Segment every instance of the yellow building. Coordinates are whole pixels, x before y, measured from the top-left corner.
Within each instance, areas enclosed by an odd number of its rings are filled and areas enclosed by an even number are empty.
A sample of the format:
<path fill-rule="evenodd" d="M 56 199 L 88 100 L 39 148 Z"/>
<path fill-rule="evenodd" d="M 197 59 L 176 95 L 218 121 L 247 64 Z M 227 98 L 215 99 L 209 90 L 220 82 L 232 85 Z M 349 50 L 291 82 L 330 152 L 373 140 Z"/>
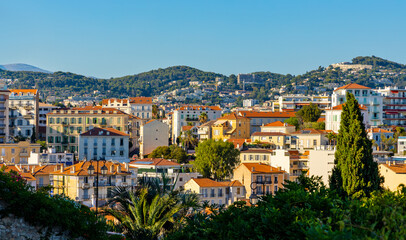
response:
<path fill-rule="evenodd" d="M 111 195 L 111 191 L 117 186 L 121 186 L 126 187 L 136 185 L 137 168 L 130 168 L 128 164 L 117 163 L 110 161 L 102 162 L 104 161 L 99 161 L 99 163 L 90 161 L 83 161 L 76 164 L 50 173 L 51 177 L 50 176 L 51 183 L 54 188 L 54 194 L 63 194 L 78 202 L 91 207 L 95 207 L 96 194 L 96 173 L 98 172 L 99 176 L 98 187 L 98 195 L 99 205 L 103 204 Z M 89 167 L 93 165 L 93 174 L 89 174 Z M 103 175 L 102 167 L 106 166 L 105 173 Z"/>
<path fill-rule="evenodd" d="M 279 132 L 256 132 L 251 135 L 251 140 L 253 143 L 257 142 L 264 143 L 268 143 L 272 145 L 276 148 L 289 148 L 291 143 L 291 136 L 287 134 Z"/>
<path fill-rule="evenodd" d="M 240 152 L 240 162 L 243 163 L 257 163 L 270 164 L 271 162 L 271 156 L 275 156 L 275 152 L 273 150 L 269 149 L 247 149 L 249 150 L 244 150 Z"/>
<path fill-rule="evenodd" d="M 234 113 L 230 113 L 232 114 L 227 115 L 216 120 L 212 126 L 212 138 L 216 140 L 235 139 L 250 138 L 250 119 L 245 117 L 239 116 Z"/>
<path fill-rule="evenodd" d="M 24 164 L 28 163 L 28 159 L 30 156 L 31 152 L 35 153 L 39 153 L 41 145 L 39 144 L 34 143 L 30 143 L 30 141 L 21 141 L 17 143 L 12 143 L 0 144 L 0 162 L 11 164 Z"/>
<path fill-rule="evenodd" d="M 137 134 L 139 137 L 139 129 L 141 120 L 135 116 L 129 115 L 121 111 L 114 108 L 106 108 L 99 106 L 67 109 L 62 110 L 58 109 L 47 114 L 47 130 L 46 128 L 47 142 L 48 146 L 56 148 L 56 152 L 61 152 L 68 151 L 72 153 L 78 152 L 78 138 L 80 134 L 89 130 L 94 127 L 105 128 L 113 128 L 128 134 L 130 134 L 130 141 L 137 142 Z"/>
<path fill-rule="evenodd" d="M 273 194 L 281 188 L 283 188 L 284 181 L 288 179 L 287 173 L 279 168 L 276 168 L 266 164 L 256 163 L 243 163 L 235 169 L 232 180 L 237 180 L 245 186 L 246 192 L 245 198 L 248 200 L 253 192 L 257 196 L 261 196 L 269 194 Z"/>
<path fill-rule="evenodd" d="M 201 202 L 207 201 L 211 204 L 228 205 L 245 197 L 245 190 L 243 185 L 238 181 L 228 181 L 220 182 L 212 180 L 208 178 L 193 178 L 184 184 L 184 190 L 189 191 L 199 194 Z"/>
<path fill-rule="evenodd" d="M 379 167 L 380 174 L 384 177 L 384 181 L 383 186 L 388 189 L 392 191 L 396 191 L 398 188 L 400 184 L 402 184 L 406 185 L 406 164 L 402 163 L 390 162 L 385 163 L 387 164 L 380 164 Z"/>

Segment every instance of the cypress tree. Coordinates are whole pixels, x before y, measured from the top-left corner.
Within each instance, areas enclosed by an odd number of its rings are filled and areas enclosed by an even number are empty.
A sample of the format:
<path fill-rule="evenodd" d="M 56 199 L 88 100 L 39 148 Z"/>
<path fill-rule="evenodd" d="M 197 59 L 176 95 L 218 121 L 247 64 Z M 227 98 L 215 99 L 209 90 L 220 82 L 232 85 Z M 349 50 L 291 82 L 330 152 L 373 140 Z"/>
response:
<path fill-rule="evenodd" d="M 378 164 L 373 160 L 372 151 L 372 142 L 368 139 L 363 121 L 363 117 L 357 101 L 353 95 L 347 92 L 346 98 L 347 100 L 343 106 L 343 110 L 341 116 L 340 128 L 337 140 L 337 149 L 335 153 L 335 164 L 330 181 L 330 187 L 338 192 L 341 196 L 349 196 L 358 197 L 369 196 L 372 191 L 380 189 L 383 178 L 379 175 Z"/>

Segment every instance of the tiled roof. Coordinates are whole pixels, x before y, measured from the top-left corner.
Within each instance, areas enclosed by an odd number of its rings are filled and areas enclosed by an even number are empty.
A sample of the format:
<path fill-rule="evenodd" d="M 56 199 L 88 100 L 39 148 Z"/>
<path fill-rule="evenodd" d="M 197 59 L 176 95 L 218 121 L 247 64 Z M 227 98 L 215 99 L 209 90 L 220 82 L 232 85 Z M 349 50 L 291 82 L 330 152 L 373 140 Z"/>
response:
<path fill-rule="evenodd" d="M 241 111 L 238 113 L 242 116 L 250 118 L 286 118 L 295 117 L 295 112 L 263 112 L 245 111 Z"/>
<path fill-rule="evenodd" d="M 244 119 L 248 119 L 248 118 L 240 116 L 235 113 L 231 113 L 229 114 L 228 114 L 224 116 L 219 118 L 218 120 L 231 120 Z"/>
<path fill-rule="evenodd" d="M 344 103 L 333 107 L 327 110 L 342 110 L 344 105 L 346 104 Z M 366 109 L 368 108 L 363 105 L 359 104 L 359 108 L 362 110 L 368 110 Z"/>
<path fill-rule="evenodd" d="M 321 117 L 316 121 L 319 122 L 325 122 L 325 118 Z"/>
<path fill-rule="evenodd" d="M 355 83 L 351 83 L 349 84 L 348 84 L 344 86 L 338 88 L 333 91 L 336 91 L 342 89 L 371 89 L 371 88 L 361 85 Z"/>
<path fill-rule="evenodd" d="M 380 128 L 368 128 L 367 131 L 369 133 L 391 133 L 393 132 Z"/>
<path fill-rule="evenodd" d="M 157 166 L 180 166 L 180 164 L 166 159 L 160 158 L 145 158 L 143 159 L 132 161 L 128 164 L 132 165 L 136 165 Z"/>
<path fill-rule="evenodd" d="M 390 169 L 394 172 L 398 174 L 406 174 L 406 164 L 402 164 L 396 163 L 398 164 L 390 164 L 392 165 L 386 164 L 381 164 L 383 165 Z"/>
<path fill-rule="evenodd" d="M 254 163 L 244 163 L 240 164 L 243 165 L 252 173 L 282 173 L 286 171 L 279 170 L 279 169 L 266 164 Z"/>
<path fill-rule="evenodd" d="M 288 136 L 288 134 L 277 132 L 255 132 L 250 136 Z"/>
<path fill-rule="evenodd" d="M 26 95 L 26 93 L 30 93 L 34 95 L 38 93 L 38 89 L 10 89 L 9 91 L 12 93 L 14 93 L 14 95 L 20 95 L 21 92 L 23 94 L 21 95 Z"/>
<path fill-rule="evenodd" d="M 34 181 L 37 179 L 31 174 L 33 173 L 23 171 L 23 169 L 21 169 L 16 165 L 6 165 L 5 173 L 6 172 L 14 171 L 17 172 L 23 178 L 28 181 Z M 5 164 L 0 164 L 0 170 L 4 165 Z"/>
<path fill-rule="evenodd" d="M 40 108 L 43 107 L 58 108 L 60 108 L 51 104 L 47 104 L 45 103 L 39 102 L 39 106 Z"/>
<path fill-rule="evenodd" d="M 189 105 L 191 106 L 183 106 L 177 109 L 178 110 L 205 110 L 219 111 L 223 110 L 219 107 L 217 106 L 195 106 Z"/>
<path fill-rule="evenodd" d="M 199 127 L 199 128 L 208 126 L 212 126 L 216 121 L 217 120 L 213 120 L 206 122 L 203 124 L 197 127 Z"/>
<path fill-rule="evenodd" d="M 231 181 L 228 185 L 228 186 L 233 187 L 240 187 L 244 186 L 241 182 L 237 180 L 235 180 Z"/>
<path fill-rule="evenodd" d="M 282 127 L 289 126 L 293 126 L 293 125 L 286 123 L 284 123 L 280 121 L 274 121 L 276 122 L 272 122 L 265 125 L 263 126 L 276 127 Z"/>
<path fill-rule="evenodd" d="M 130 97 L 130 103 L 133 104 L 152 104 L 152 97 Z"/>
<path fill-rule="evenodd" d="M 227 142 L 229 142 L 233 143 L 235 148 L 241 148 L 245 142 L 251 142 L 251 139 L 227 139 Z"/>
<path fill-rule="evenodd" d="M 324 130 L 308 129 L 304 129 L 291 133 L 291 135 L 304 134 L 329 134 L 327 133 L 332 132 L 332 130 Z"/>
<path fill-rule="evenodd" d="M 79 135 L 81 136 L 129 136 L 129 135 L 118 130 L 111 128 L 100 128 L 96 127 L 81 134 Z"/>
<path fill-rule="evenodd" d="M 274 151 L 270 149 L 247 149 L 249 150 L 245 150 L 241 151 L 241 154 L 246 153 L 271 153 Z"/>
<path fill-rule="evenodd" d="M 201 187 L 225 187 L 229 185 L 231 183 L 229 182 L 219 182 L 212 180 L 208 178 L 193 178 L 189 181 L 194 181 Z"/>
<path fill-rule="evenodd" d="M 125 168 L 125 164 L 119 163 L 115 163 L 111 161 L 107 161 L 104 163 L 101 160 L 98 165 L 98 169 L 96 169 L 97 167 L 97 162 L 95 161 L 82 161 L 78 163 L 68 167 L 64 168 L 62 172 L 59 170 L 55 171 L 50 174 L 55 175 L 61 175 L 82 176 L 89 176 L 87 169 L 88 169 L 91 164 L 95 169 L 95 173 L 93 174 L 96 174 L 96 172 L 101 173 L 101 168 L 104 164 L 107 168 L 107 175 L 126 175 L 131 174 L 131 172 L 127 172 Z M 120 166 L 121 170 L 122 171 L 118 172 L 118 166 Z M 74 172 L 73 170 L 74 167 Z"/>
<path fill-rule="evenodd" d="M 182 126 L 182 131 L 187 131 L 191 130 L 194 126 Z"/>
<path fill-rule="evenodd" d="M 145 125 L 153 122 L 157 120 L 156 119 L 152 119 L 150 120 L 145 123 Z"/>

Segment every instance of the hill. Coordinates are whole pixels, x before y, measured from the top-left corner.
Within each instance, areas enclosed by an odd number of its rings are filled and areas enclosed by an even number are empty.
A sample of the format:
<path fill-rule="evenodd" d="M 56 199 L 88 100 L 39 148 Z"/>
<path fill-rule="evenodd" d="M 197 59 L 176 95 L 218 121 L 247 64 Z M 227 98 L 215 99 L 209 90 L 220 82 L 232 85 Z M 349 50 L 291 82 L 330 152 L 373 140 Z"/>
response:
<path fill-rule="evenodd" d="M 21 71 L 38 72 L 47 73 L 51 73 L 51 71 L 45 70 L 31 65 L 19 63 L 15 63 L 17 64 L 10 64 L 0 65 L 0 69 L 6 70 L 9 71 Z"/>

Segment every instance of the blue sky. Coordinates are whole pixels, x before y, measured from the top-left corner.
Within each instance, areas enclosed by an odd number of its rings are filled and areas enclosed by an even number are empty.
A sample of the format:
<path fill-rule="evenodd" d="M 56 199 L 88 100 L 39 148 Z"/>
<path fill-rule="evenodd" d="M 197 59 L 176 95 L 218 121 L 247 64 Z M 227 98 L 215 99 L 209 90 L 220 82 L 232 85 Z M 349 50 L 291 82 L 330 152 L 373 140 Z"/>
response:
<path fill-rule="evenodd" d="M 257 71 L 298 74 L 323 66 L 342 61 L 349 61 L 354 57 L 362 55 L 373 55 L 406 64 L 406 1 L 318 1 L 306 0 L 290 1 L 286 0 L 272 1 L 227 1 L 223 0 L 187 1 L 92 1 L 88 0 L 52 1 L 39 0 L 13 1 L 0 0 L 0 64 L 17 63 L 26 63 L 53 71 L 58 70 L 105 78 L 122 76 L 177 65 L 186 65 L 209 71 L 227 74 L 247 73 Z"/>

